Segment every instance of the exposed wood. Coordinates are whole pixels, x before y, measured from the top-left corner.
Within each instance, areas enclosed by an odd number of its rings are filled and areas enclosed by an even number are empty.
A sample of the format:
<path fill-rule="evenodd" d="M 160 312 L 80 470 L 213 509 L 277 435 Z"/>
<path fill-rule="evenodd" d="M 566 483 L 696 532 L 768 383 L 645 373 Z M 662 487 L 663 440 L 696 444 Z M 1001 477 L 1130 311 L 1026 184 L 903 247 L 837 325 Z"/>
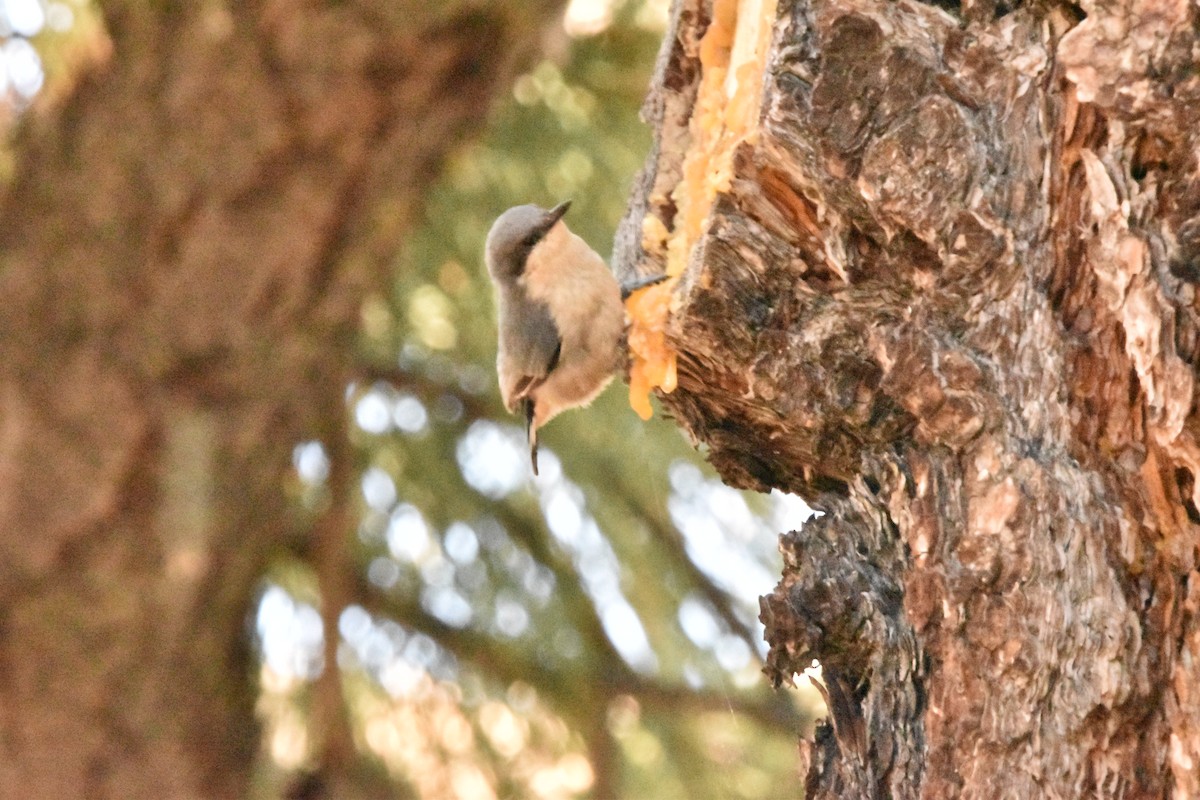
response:
<path fill-rule="evenodd" d="M 657 140 L 617 241 L 618 271 L 679 275 L 662 290 L 663 317 L 635 323 L 662 331 L 678 385 L 662 403 L 709 452 L 712 465 L 734 486 L 799 492 L 826 514 L 783 538 L 784 579 L 763 602 L 773 681 L 785 683 L 817 657 L 825 669 L 832 715 L 828 729 L 807 745 L 810 797 L 1183 797 L 1200 795 L 1200 480 L 1200 417 L 1196 408 L 1200 259 L 1200 54 L 1194 45 L 1200 10 L 1186 2 L 924 4 L 862 0 L 779 1 L 771 38 L 757 51 L 738 48 L 738 30 L 770 3 L 679 1 L 647 109 Z M 734 72 L 761 95 L 747 102 L 712 74 Z"/>

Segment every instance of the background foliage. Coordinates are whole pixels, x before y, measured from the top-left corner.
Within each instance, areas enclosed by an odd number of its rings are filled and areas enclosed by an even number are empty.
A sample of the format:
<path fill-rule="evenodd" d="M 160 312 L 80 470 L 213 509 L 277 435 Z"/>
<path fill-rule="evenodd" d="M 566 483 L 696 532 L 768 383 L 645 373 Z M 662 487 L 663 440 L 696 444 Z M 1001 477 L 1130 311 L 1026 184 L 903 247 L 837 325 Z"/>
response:
<path fill-rule="evenodd" d="M 419 797 L 775 797 L 779 786 L 796 786 L 795 738 L 817 704 L 811 691 L 774 694 L 763 687 L 757 597 L 770 589 L 779 570 L 774 533 L 799 526 L 809 510 L 795 498 L 747 496 L 721 485 L 667 419 L 643 423 L 629 410 L 622 385 L 609 389 L 591 409 L 560 417 L 543 433 L 542 478 L 531 479 L 521 429 L 499 404 L 492 366 L 495 342 L 490 288 L 479 253 L 491 219 L 514 203 L 574 201 L 568 223 L 604 255 L 649 138 L 637 115 L 665 22 L 665 2 L 577 2 L 546 44 L 546 58 L 518 79 L 481 140 L 454 156 L 397 259 L 392 295 L 371 297 L 362 310 L 362 377 L 347 390 L 348 419 L 323 441 L 296 443 L 294 491 L 297 516 L 315 526 L 333 507 L 355 521 L 349 604 L 339 610 L 338 672 L 327 669 L 320 606 L 329 593 L 321 548 L 305 542 L 279 555 L 247 624 L 261 655 L 261 712 L 265 725 L 261 794 L 273 796 L 291 772 L 313 767 L 327 748 L 329 712 L 316 686 L 335 679 L 356 749 Z M 104 46 L 94 15 L 85 3 L 10 0 L 0 5 L 6 121 L 14 121 L 70 79 L 70 63 Z M 375 209 L 384 224 L 399 210 Z"/>

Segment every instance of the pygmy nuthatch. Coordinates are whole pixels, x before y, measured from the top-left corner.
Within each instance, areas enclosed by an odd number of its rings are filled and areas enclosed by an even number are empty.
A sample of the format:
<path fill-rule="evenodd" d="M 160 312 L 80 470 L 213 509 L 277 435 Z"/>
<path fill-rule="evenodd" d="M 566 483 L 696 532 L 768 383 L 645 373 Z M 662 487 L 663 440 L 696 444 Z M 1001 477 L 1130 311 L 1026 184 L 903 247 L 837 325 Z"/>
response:
<path fill-rule="evenodd" d="M 607 385 L 623 361 L 621 344 L 625 319 L 621 289 L 603 259 L 561 221 L 569 206 L 569 200 L 547 211 L 535 205 L 516 206 L 503 213 L 493 224 L 486 241 L 486 263 L 496 289 L 499 329 L 497 367 L 502 398 L 510 413 L 521 409 L 525 419 L 533 470 L 537 474 L 537 430 L 563 410 L 588 404 Z"/>

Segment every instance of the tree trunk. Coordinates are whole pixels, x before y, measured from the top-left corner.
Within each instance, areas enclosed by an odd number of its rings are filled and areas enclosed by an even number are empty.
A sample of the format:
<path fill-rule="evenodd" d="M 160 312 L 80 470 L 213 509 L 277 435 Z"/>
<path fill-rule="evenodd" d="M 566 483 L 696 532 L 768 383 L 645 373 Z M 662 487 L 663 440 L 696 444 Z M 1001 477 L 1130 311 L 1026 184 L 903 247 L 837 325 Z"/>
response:
<path fill-rule="evenodd" d="M 658 139 L 617 241 L 618 270 L 677 276 L 634 301 L 632 388 L 660 385 L 665 406 L 708 450 L 713 464 L 732 485 L 800 493 L 825 515 L 782 537 L 783 580 L 761 603 L 771 649 L 767 673 L 778 685 L 820 660 L 830 708 L 829 724 L 800 748 L 809 760 L 808 797 L 1194 797 L 1200 794 L 1200 419 L 1195 402 L 1200 266 L 1200 54 L 1196 49 L 1197 5 L 1179 0 L 1135 0 L 1082 4 L 979 2 L 931 5 L 881 0 L 679 0 L 646 110 Z"/>
<path fill-rule="evenodd" d="M 293 444 L 330 428 L 321 415 L 340 411 L 362 295 L 390 288 L 385 265 L 444 154 L 480 122 L 492 96 L 532 50 L 555 1 L 483 7 L 475 3 L 127 3 L 103 3 L 112 51 L 87 69 L 59 104 L 29 111 L 17 140 L 16 175 L 0 197 L 0 344 L 0 798 L 243 797 L 258 744 L 246 621 L 265 559 L 291 537 L 283 482 Z"/>

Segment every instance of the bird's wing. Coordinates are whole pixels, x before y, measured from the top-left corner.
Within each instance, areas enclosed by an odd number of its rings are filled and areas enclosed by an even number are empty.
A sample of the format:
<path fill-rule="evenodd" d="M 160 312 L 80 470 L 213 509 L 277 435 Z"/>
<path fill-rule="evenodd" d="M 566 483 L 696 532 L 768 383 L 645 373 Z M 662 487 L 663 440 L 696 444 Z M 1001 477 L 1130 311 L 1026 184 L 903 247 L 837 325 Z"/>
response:
<path fill-rule="evenodd" d="M 550 311 L 544 304 L 520 298 L 508 297 L 501 305 L 501 346 L 498 367 L 502 394 L 506 407 L 512 412 L 516 412 L 519 401 L 527 397 L 542 384 L 557 365 L 561 352 L 561 338 Z"/>

